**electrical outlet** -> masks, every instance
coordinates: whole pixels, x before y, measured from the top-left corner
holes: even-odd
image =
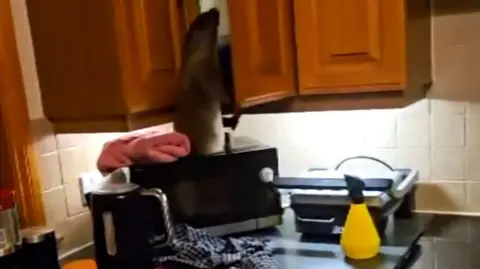
[[[99,187],[104,181],[104,176],[98,171],[92,171],[90,172],[84,173],[80,175],[79,180],[80,192],[83,206],[87,206],[87,202],[85,196]]]

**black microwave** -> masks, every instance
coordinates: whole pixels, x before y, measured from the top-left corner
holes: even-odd
[[[185,223],[195,228],[203,228],[216,235],[222,235],[248,231],[275,226],[281,224],[283,212],[280,194],[272,181],[279,174],[277,149],[260,143],[247,137],[234,137],[231,142],[232,149],[229,153],[221,152],[205,156],[189,156],[172,163],[141,165],[130,166],[130,181],[139,185],[144,188],[157,188],[162,190],[167,196],[173,223]],[[161,212],[159,212],[158,221],[162,220]]]

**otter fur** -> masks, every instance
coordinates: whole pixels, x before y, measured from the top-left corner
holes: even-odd
[[[228,101],[218,60],[217,47],[219,19],[219,11],[214,8],[206,12],[200,14],[191,24],[188,31],[183,45],[182,62],[179,79],[178,88],[176,92],[176,112],[174,120],[174,128],[176,132],[182,133],[188,136],[191,142],[192,154],[199,154],[204,155],[212,153],[212,149],[218,140],[220,135],[223,136],[223,132],[219,134],[216,122],[219,116],[221,122],[221,104]]]

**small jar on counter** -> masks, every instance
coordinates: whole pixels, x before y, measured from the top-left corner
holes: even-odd
[[[18,264],[20,269],[61,269],[58,260],[57,246],[55,232],[52,228],[44,227],[33,227],[22,230],[23,245],[18,255]]]
[[[15,193],[13,190],[0,188],[0,244],[6,244],[11,245],[14,247],[18,247],[22,243],[21,241],[19,220],[18,216],[15,203]]]
[[[15,249],[11,244],[0,244],[0,268],[3,269],[17,269],[18,267],[16,266]]]

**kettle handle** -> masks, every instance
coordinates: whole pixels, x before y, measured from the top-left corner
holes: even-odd
[[[157,188],[153,188],[151,189],[142,190],[141,193],[142,196],[152,196],[156,198],[159,202],[160,204],[160,208],[163,215],[164,227],[165,225],[166,233],[166,239],[165,243],[157,247],[162,247],[170,245],[173,239],[174,233],[173,228],[168,201],[166,194],[161,190]]]

